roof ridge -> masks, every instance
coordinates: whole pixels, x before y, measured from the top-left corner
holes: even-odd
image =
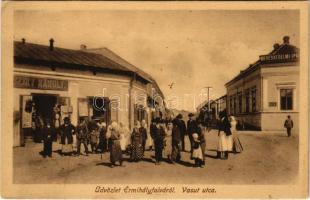
[[[101,56],[104,56],[101,54],[95,53],[93,52],[83,51],[79,49],[72,49],[61,47],[54,46],[54,49],[57,49],[69,51],[74,51],[87,54],[93,54]],[[49,46],[47,45],[32,43],[27,42],[24,44],[22,42],[18,41],[14,41],[14,43],[18,43],[22,45],[30,45],[39,46],[49,48]]]

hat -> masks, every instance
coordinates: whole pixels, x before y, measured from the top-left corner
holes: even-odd
[[[193,117],[195,115],[193,113],[189,113],[188,116],[189,117]]]
[[[154,119],[155,124],[156,123],[160,123],[160,117],[159,119],[158,117]]]
[[[69,117],[65,117],[64,120],[64,122],[70,122],[70,118]]]
[[[176,118],[181,119],[183,118],[182,114],[178,114],[176,117]]]

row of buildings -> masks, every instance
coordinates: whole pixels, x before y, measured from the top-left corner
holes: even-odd
[[[212,119],[217,118],[219,112],[225,109],[229,115],[233,115],[237,118],[239,126],[244,129],[252,129],[270,131],[279,130],[283,129],[284,121],[289,114],[294,121],[295,128],[298,129],[299,115],[298,117],[299,109],[298,101],[299,93],[299,49],[295,46],[290,44],[288,36],[284,36],[282,44],[274,44],[272,51],[265,55],[260,55],[257,61],[249,66],[225,84],[227,91],[225,95],[215,100],[210,101],[210,111]],[[208,101],[206,103],[197,108],[198,112],[203,112],[203,107],[207,107]]]
[[[43,45],[28,43],[23,39],[14,43],[14,146],[19,146],[24,144],[25,138],[31,137],[35,119],[34,112],[36,117],[40,116],[42,121],[48,120],[63,122],[64,117],[70,117],[72,123],[76,126],[82,118],[95,119],[102,119],[108,124],[112,121],[120,122],[132,129],[135,120],[140,120],[144,119],[149,125],[152,118],[157,117],[163,117],[165,111],[164,96],[157,83],[151,76],[125,60],[107,48],[89,49],[83,44],[79,50],[66,49],[55,47],[53,38],[49,40],[49,45]]]

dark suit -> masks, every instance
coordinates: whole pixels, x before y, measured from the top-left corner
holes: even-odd
[[[143,153],[145,151],[145,147],[147,138],[147,132],[146,128],[142,127],[141,128],[140,126],[139,131],[142,136],[142,141]]]
[[[180,152],[180,146],[182,137],[181,135],[180,126],[179,128],[178,124],[174,124],[173,126],[172,133],[172,160],[175,161],[180,161],[181,157]]]
[[[184,139],[186,134],[186,126],[184,120],[179,120],[179,126],[181,138],[182,148],[183,152],[185,149],[185,143]]]
[[[164,141],[165,133],[164,129],[161,127],[155,127],[152,132],[152,135],[151,135],[154,141],[155,151],[155,156],[156,162],[160,162],[162,159],[162,153],[164,145]]]
[[[44,156],[52,156],[52,143],[55,137],[55,129],[51,127],[45,127],[43,130],[43,138],[44,142],[43,153]]]

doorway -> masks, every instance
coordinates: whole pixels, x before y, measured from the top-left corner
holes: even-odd
[[[57,102],[57,95],[43,94],[32,94],[32,99],[34,104],[35,104],[34,108],[35,107],[37,115],[39,115],[42,119],[44,123],[47,119],[53,120],[52,119],[55,117],[53,116],[54,112],[53,109]]]

